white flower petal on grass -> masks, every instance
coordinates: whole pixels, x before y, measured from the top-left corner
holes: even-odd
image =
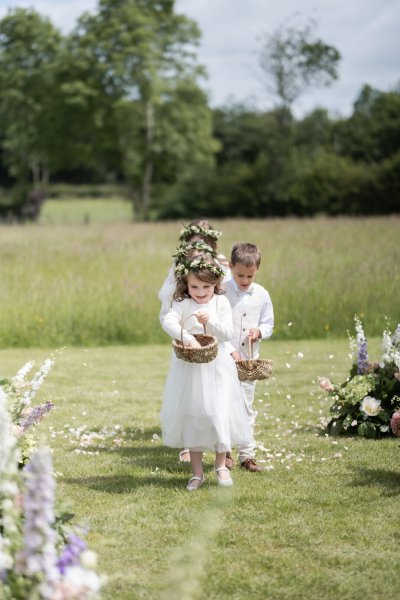
[[[289,370],[291,367],[290,363],[286,363],[286,366]]]
[[[381,401],[376,399],[370,396],[366,396],[360,403],[360,410],[367,416],[374,416],[378,415],[381,410]]]
[[[301,359],[305,356],[304,355],[302,352],[298,352],[296,356],[297,356],[297,358]]]

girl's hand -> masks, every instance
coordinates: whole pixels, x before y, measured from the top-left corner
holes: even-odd
[[[241,360],[241,356],[240,356],[239,352],[235,351],[231,353],[232,358],[237,362]]]
[[[187,345],[191,348],[193,348],[197,349],[202,347],[200,343],[195,339],[194,339]]]
[[[253,343],[259,339],[261,338],[261,333],[259,329],[257,328],[253,328],[249,330],[249,332],[248,336],[251,342]]]
[[[209,315],[208,313],[203,311],[200,311],[196,313],[196,317],[199,323],[203,324],[203,325],[207,323],[209,320]]]

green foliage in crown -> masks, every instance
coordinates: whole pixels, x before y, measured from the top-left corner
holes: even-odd
[[[182,279],[186,276],[191,272],[195,272],[194,273],[202,271],[207,270],[216,276],[216,277],[221,278],[224,276],[224,270],[211,260],[203,256],[201,257],[197,257],[189,261],[182,261],[175,267],[174,272],[175,278],[178,280]]]
[[[193,250],[196,250],[200,252],[206,253],[215,258],[217,254],[211,246],[202,241],[196,241],[191,243],[184,243],[178,248],[176,253],[173,256],[175,259],[176,264],[183,261],[188,253]]]
[[[182,229],[179,236],[179,241],[183,242],[187,240],[196,235],[199,235],[203,237],[207,237],[213,239],[217,242],[222,233],[222,232],[212,229],[208,229],[203,227],[199,225],[190,225],[192,226],[187,226]]]

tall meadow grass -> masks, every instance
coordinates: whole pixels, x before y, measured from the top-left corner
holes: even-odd
[[[0,227],[0,347],[11,347],[151,343],[169,341],[159,326],[157,292],[168,270],[182,223],[172,222],[148,224],[131,223],[78,225],[33,225]],[[400,217],[368,218],[245,220],[229,220],[212,223],[224,232],[220,244],[221,251],[228,256],[233,242],[244,240],[258,244],[262,252],[262,264],[256,280],[269,290],[275,309],[276,324],[274,339],[343,337],[352,326],[355,312],[362,317],[367,335],[380,335],[387,315],[393,325],[400,320]]]

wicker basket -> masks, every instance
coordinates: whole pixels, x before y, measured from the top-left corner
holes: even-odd
[[[269,359],[253,359],[253,346],[249,338],[249,354],[252,359],[236,361],[236,364],[238,375],[240,381],[251,381],[268,379],[272,372],[273,361]]]
[[[218,351],[218,341],[216,337],[206,333],[206,327],[204,324],[204,334],[193,334],[197,341],[201,346],[201,348],[193,348],[184,345],[183,338],[183,325],[185,321],[193,315],[191,315],[182,322],[181,333],[181,340],[173,340],[172,345],[176,355],[180,359],[192,363],[206,363],[210,362],[216,358]]]

